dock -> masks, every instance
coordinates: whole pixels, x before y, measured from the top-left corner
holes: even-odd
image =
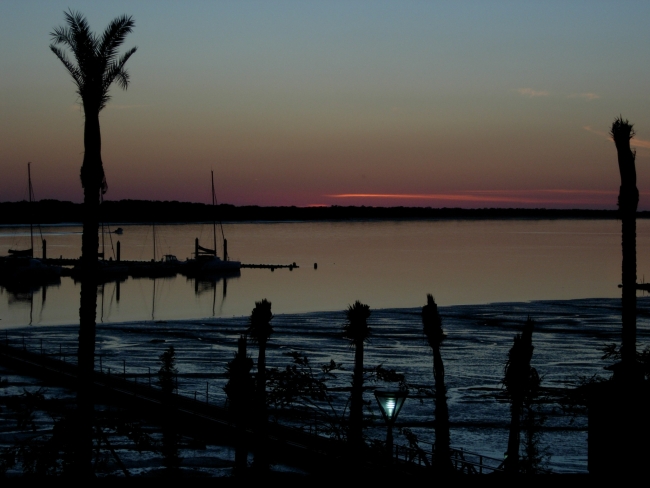
[[[172,264],[161,261],[105,260],[100,260],[100,267],[99,274],[105,276],[145,278],[173,277],[179,274],[188,277],[195,277],[196,273],[189,268],[184,262],[178,262],[178,264]],[[74,278],[79,274],[80,259],[60,258],[47,258],[42,260],[45,264],[55,266],[62,266],[62,271],[61,276],[70,276]],[[289,271],[300,267],[294,262],[289,264],[264,264],[242,263],[240,269],[268,269],[272,271],[276,269],[289,269]],[[223,274],[228,274],[225,270]]]

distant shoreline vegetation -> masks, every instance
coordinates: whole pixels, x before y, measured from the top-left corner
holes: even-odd
[[[186,223],[211,221],[215,219],[232,222],[253,221],[336,221],[359,220],[468,220],[527,219],[618,219],[618,210],[495,208],[468,209],[454,208],[345,206],[314,207],[277,206],[236,206],[222,203],[215,208],[208,204],[171,201],[121,200],[104,202],[101,207],[100,218],[104,223]],[[0,224],[28,224],[32,215],[34,223],[47,224],[74,223],[82,221],[82,204],[55,200],[39,200],[30,207],[28,202],[0,202]],[[650,211],[637,212],[637,218],[650,218]]]

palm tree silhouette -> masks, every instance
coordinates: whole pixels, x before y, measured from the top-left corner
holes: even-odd
[[[92,33],[85,17],[78,12],[70,11],[64,13],[67,26],[56,27],[51,34],[52,42],[50,49],[59,59],[72,77],[83,105],[85,122],[84,127],[84,156],[80,174],[84,195],[82,253],[81,261],[84,269],[94,273],[98,259],[98,231],[99,227],[98,212],[100,193],[106,193],[107,185],[101,155],[101,139],[99,115],[110,99],[109,90],[114,81],[126,91],[129,83],[129,75],[124,66],[137,48],[132,48],[119,57],[118,50],[135,25],[132,17],[124,15],[113,20],[99,38]],[[68,46],[76,61],[76,65],[70,61],[66,53],[58,45]]]
[[[238,437],[236,441],[234,473],[243,474],[246,468],[248,452],[247,448],[246,429],[253,399],[255,389],[254,380],[250,372],[253,366],[253,361],[247,354],[247,335],[241,335],[238,341],[238,350],[234,357],[226,366],[228,381],[224,388],[229,401],[229,409],[238,430]]]
[[[363,420],[363,378],[364,344],[367,340],[370,334],[370,328],[366,322],[371,313],[368,305],[363,304],[357,300],[353,305],[349,306],[346,312],[347,323],[343,328],[343,337],[349,340],[351,345],[355,348],[355,358],[350,406],[350,416],[349,439],[352,447],[357,447],[362,445],[363,433],[362,418]]]
[[[452,466],[450,452],[450,435],[449,416],[444,375],[444,366],[440,351],[440,347],[444,337],[441,318],[436,304],[432,295],[427,293],[427,304],[422,309],[422,321],[424,334],[433,352],[433,369],[435,385],[435,463],[442,471],[452,471]]]
[[[260,470],[264,470],[268,468],[268,462],[266,450],[267,424],[266,399],[266,365],[265,356],[267,343],[273,330],[270,322],[273,317],[271,310],[271,302],[265,299],[255,303],[255,307],[252,311],[250,318],[250,325],[247,332],[253,342],[258,344],[259,350],[257,366],[257,383],[256,387],[257,405],[256,446],[254,457],[254,468]]]
[[[622,223],[622,331],[621,362],[623,377],[628,380],[635,376],[636,352],[636,214],[639,198],[639,193],[636,185],[635,154],[630,147],[630,141],[635,135],[633,124],[619,116],[613,121],[610,133],[616,145],[621,182],[618,199],[619,212]]]
[[[532,337],[534,322],[529,316],[524,326],[522,333],[515,336],[513,345],[508,354],[508,359],[505,366],[503,384],[511,403],[511,422],[509,434],[507,456],[504,463],[504,469],[508,472],[519,472],[520,466],[519,458],[520,442],[521,420],[524,402],[538,387],[540,381],[536,369],[530,366],[533,353]]]
[[[81,274],[79,346],[78,355],[79,379],[78,401],[79,407],[80,437],[76,471],[81,476],[89,476],[92,471],[91,459],[92,453],[92,408],[91,385],[94,363],[98,252],[99,244],[99,213],[100,195],[106,192],[107,186],[101,156],[101,138],[99,120],[99,113],[109,101],[109,88],[115,80],[124,90],[128,87],[129,77],[124,65],[135,51],[135,47],[118,57],[118,50],[134,26],[133,19],[124,15],[113,20],[99,38],[91,32],[85,17],[77,12],[64,12],[66,25],[55,28],[51,34],[52,42],[50,48],[59,59],[72,77],[83,105],[85,121],[84,128],[84,155],[80,176],[84,193]],[[58,45],[67,46],[76,60],[74,64]]]

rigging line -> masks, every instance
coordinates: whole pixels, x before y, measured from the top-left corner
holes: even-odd
[[[32,162],[28,162],[28,181],[29,203],[29,208],[30,230],[30,243],[32,255],[33,258],[33,219],[33,204],[32,197],[33,193],[31,181],[31,171],[30,167]],[[31,317],[30,319],[30,325],[31,323]]]
[[[212,190],[213,194],[214,204],[215,207],[219,205],[218,204],[216,194],[214,187],[214,182],[212,182]],[[220,226],[222,237],[222,239],[225,239],[225,234],[223,228],[222,221],[220,218]],[[216,247],[215,250],[216,252]]]
[[[101,292],[101,321],[103,324],[104,314],[104,299],[105,283],[102,283]]]
[[[102,247],[102,259],[105,260],[105,248],[104,231],[103,200],[103,196],[100,191],[100,213],[101,225]],[[103,316],[103,309],[102,311],[102,318]]]
[[[216,196],[214,188],[214,181],[213,172],[211,169],[212,196],[212,204],[213,210],[212,208],[213,226],[213,242],[214,246],[215,258],[217,255],[216,231],[215,211],[216,203]]]
[[[109,222],[107,225],[109,235],[109,239],[111,246],[112,253],[113,255],[113,259],[116,260],[116,255],[113,244],[112,237],[112,233]],[[102,200],[102,204],[103,202],[103,196],[101,196]]]
[[[144,249],[145,249],[147,241],[149,231],[149,227],[147,225],[146,229],[147,229],[146,231],[144,243],[141,247],[141,251],[139,257],[140,262],[143,258]]]
[[[156,280],[154,276],[153,281],[153,289],[152,308],[152,312],[151,316],[152,320],[155,320],[154,316],[155,312],[155,308],[156,290]]]
[[[40,310],[39,315],[38,323],[42,323],[42,317],[44,309],[45,303],[45,297],[46,293],[45,288],[46,290],[46,285],[42,285],[44,286],[41,289],[41,298],[42,298]]]
[[[107,314],[107,319],[111,318],[110,317],[111,312],[114,298],[116,293],[117,285],[118,287],[117,280],[114,285],[113,291],[110,302],[109,303],[109,308]]]
[[[30,197],[30,201],[36,202],[35,196],[32,183],[31,182],[31,175],[29,175],[29,185]],[[39,221],[36,224],[38,228],[41,240],[41,242],[43,242],[43,238],[42,229]],[[33,243],[32,245],[32,250],[33,248]]]
[[[219,309],[219,316],[222,316],[223,314],[222,312],[225,300],[227,300],[226,299],[227,279],[228,278],[224,277],[223,282],[223,290],[222,297]]]

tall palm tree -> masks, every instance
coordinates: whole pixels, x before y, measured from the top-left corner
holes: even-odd
[[[253,366],[253,361],[247,354],[247,335],[241,335],[238,341],[238,350],[234,357],[226,366],[228,381],[224,389],[229,401],[229,410],[235,421],[235,425],[239,431],[235,449],[235,472],[240,475],[246,470],[248,453],[247,449],[246,428],[255,389],[254,380],[250,372]]]
[[[510,473],[518,472],[520,468],[519,458],[520,442],[521,418],[525,399],[531,394],[539,384],[539,377],[536,370],[530,366],[533,352],[532,337],[534,321],[529,317],[524,326],[522,333],[515,336],[513,345],[509,352],[507,361],[504,370],[504,378],[503,383],[511,403],[511,422],[508,442],[507,457],[504,464],[504,469]]]
[[[265,299],[255,303],[255,307],[252,311],[250,318],[250,325],[247,332],[253,342],[258,344],[259,350],[257,366],[256,388],[257,406],[256,445],[254,456],[254,464],[256,469],[261,470],[265,470],[268,466],[266,447],[267,414],[266,409],[266,366],[265,355],[267,343],[273,330],[270,322],[273,317],[271,310],[271,302]]]
[[[134,26],[133,18],[124,15],[113,20],[99,37],[92,33],[84,16],[77,12],[69,11],[64,13],[66,25],[55,28],[51,34],[52,42],[50,48],[71,75],[84,109],[84,155],[80,176],[84,193],[81,273],[79,352],[78,353],[79,381],[78,401],[80,410],[80,438],[76,472],[83,476],[91,473],[92,425],[90,420],[92,413],[91,385],[94,362],[98,254],[99,242],[99,212],[100,195],[106,192],[107,186],[101,156],[101,141],[99,114],[110,100],[109,89],[114,81],[125,90],[129,83],[129,76],[124,66],[135,51],[135,46],[119,57],[118,50]],[[71,61],[59,45],[68,47],[77,63]]]
[[[444,337],[441,318],[432,294],[427,294],[427,304],[422,309],[422,317],[423,331],[433,353],[433,369],[435,385],[435,462],[439,469],[450,472],[452,468],[450,446],[450,436],[449,415],[447,402],[443,363],[440,351],[440,347]]]
[[[98,232],[99,225],[98,214],[100,195],[106,192],[107,186],[101,155],[101,137],[99,119],[99,112],[105,108],[110,99],[109,90],[114,81],[126,91],[129,84],[129,75],[125,67],[126,62],[137,51],[135,46],[119,56],[118,50],[134,27],[134,20],[129,16],[124,15],[113,20],[99,38],[91,32],[87,20],[78,12],[70,11],[64,13],[67,26],[56,27],[51,34],[52,42],[50,49],[60,60],[71,76],[82,102],[85,120],[84,129],[84,156],[80,174],[84,195],[83,233],[82,242],[82,266],[89,273],[94,274],[98,258],[98,249],[99,245]],[[76,65],[70,61],[66,53],[58,45],[68,46],[76,61]]]
[[[628,120],[618,117],[613,122],[610,133],[615,143],[618,155],[618,162],[621,179],[620,189],[618,199],[619,214],[622,222],[622,335],[621,360],[623,377],[627,379],[634,377],[636,357],[636,214],[639,198],[639,193],[636,185],[635,154],[630,147],[630,141],[636,133]]]
[[[363,420],[363,378],[364,344],[367,340],[370,334],[370,328],[367,321],[371,313],[368,305],[363,304],[357,300],[353,305],[349,306],[346,312],[347,323],[343,328],[343,337],[349,340],[351,345],[355,348],[355,358],[350,406],[350,417],[349,440],[352,447],[358,447],[362,445],[363,433],[362,418]]]

